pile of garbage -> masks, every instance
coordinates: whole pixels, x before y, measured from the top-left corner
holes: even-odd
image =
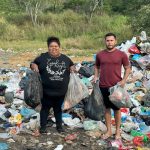
[[[121,108],[121,135],[123,140],[121,141],[112,140],[108,141],[101,140],[100,137],[102,133],[106,132],[106,129],[104,117],[104,110],[103,103],[98,99],[103,99],[97,90],[96,83],[94,86],[91,82],[94,76],[94,67],[95,63],[94,61],[88,62],[84,61],[80,64],[81,63],[76,64],[76,68],[78,72],[77,80],[83,84],[83,87],[88,89],[88,93],[82,93],[82,97],[76,92],[73,96],[72,94],[72,99],[80,96],[77,101],[75,100],[73,104],[64,102],[64,105],[61,107],[65,110],[63,114],[63,120],[64,124],[71,128],[81,128],[85,130],[86,135],[91,137],[98,138],[97,145],[109,147],[107,146],[116,147],[121,150],[122,149],[131,149],[134,147],[145,147],[150,148],[149,142],[150,140],[150,44],[149,39],[144,31],[142,31],[141,36],[135,37],[121,44],[116,47],[127,54],[130,60],[132,68],[132,72],[127,81],[126,87],[125,88],[129,94],[129,98],[131,102],[130,108]],[[24,94],[24,90],[22,87],[22,79],[26,79],[25,78],[30,68],[22,67],[21,66],[19,70],[0,68],[0,129],[2,129],[0,135],[0,139],[10,139],[15,140],[16,135],[23,133],[29,134],[33,136],[39,136],[38,130],[39,126],[40,117],[39,112],[36,108],[31,107],[26,103]],[[65,137],[65,141],[71,141],[77,138],[77,133],[72,135],[68,135]],[[113,110],[112,112],[112,125],[113,131],[115,134],[115,124]],[[7,150],[9,146],[5,143],[0,143],[0,149],[6,147]],[[55,122],[54,117],[50,110],[50,121]],[[63,145],[58,145],[59,149],[63,149]],[[93,111],[90,107],[92,104],[95,109]],[[91,103],[94,98],[95,102]],[[69,98],[68,94],[66,97]]]

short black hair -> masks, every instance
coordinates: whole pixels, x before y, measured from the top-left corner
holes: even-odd
[[[48,48],[49,46],[52,42],[56,42],[59,46],[60,48],[60,41],[58,37],[52,36],[50,37],[48,37],[47,40],[47,44]]]
[[[105,35],[105,40],[106,38],[106,37],[111,36],[113,36],[116,40],[116,35],[115,34],[110,32],[111,33],[108,33]]]

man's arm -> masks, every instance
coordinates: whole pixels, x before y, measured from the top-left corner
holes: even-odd
[[[124,74],[123,78],[119,83],[120,86],[123,87],[124,87],[127,79],[131,72],[131,70],[130,66],[124,66],[125,71]]]

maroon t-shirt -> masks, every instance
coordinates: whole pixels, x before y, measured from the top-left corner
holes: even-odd
[[[108,88],[113,86],[117,84],[118,82],[122,80],[121,75],[121,71],[122,65],[125,66],[129,66],[129,60],[126,54],[123,52],[117,49],[112,52],[109,52],[106,50],[101,51],[97,53],[96,58],[96,66],[99,67],[100,67],[100,87],[108,87]]]

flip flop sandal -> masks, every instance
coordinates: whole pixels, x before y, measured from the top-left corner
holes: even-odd
[[[102,138],[103,140],[107,140],[108,138],[112,137],[112,135],[104,134],[103,133]]]
[[[115,136],[115,140],[121,140],[123,138],[120,136]]]

